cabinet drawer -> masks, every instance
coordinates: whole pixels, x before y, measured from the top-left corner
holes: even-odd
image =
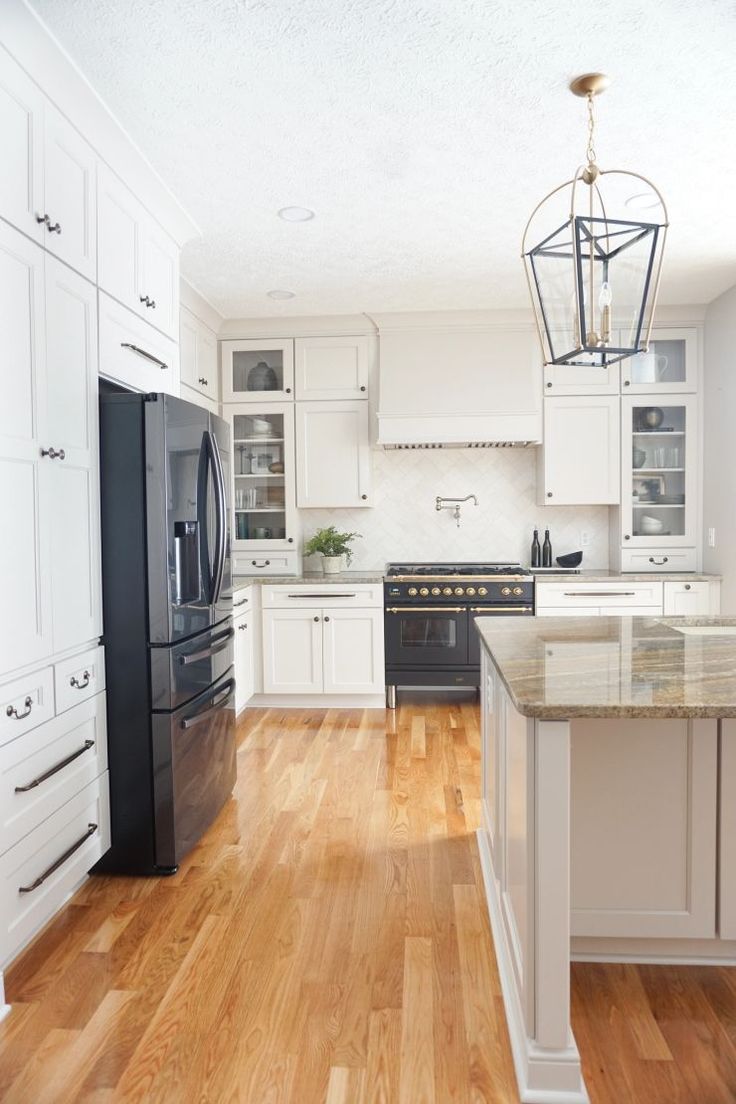
[[[707,615],[717,610],[711,610],[711,584],[706,581],[664,581],[664,616],[698,616]]]
[[[688,572],[697,570],[697,552],[695,548],[685,549],[651,549],[644,551],[636,551],[623,549],[621,553],[621,572],[649,572],[661,574],[668,572]]]
[[[56,664],[54,670],[56,705],[57,715],[82,701],[92,697],[105,688],[104,648],[100,646]]]
[[[235,619],[238,615],[249,610],[254,607],[253,594],[253,588],[249,586],[244,588],[234,588],[233,597],[233,614]]]
[[[55,715],[53,667],[47,667],[32,674],[9,682],[0,688],[0,745],[19,736],[47,721]]]
[[[297,575],[297,552],[295,551],[261,553],[250,555],[237,555],[234,566],[234,573],[242,575],[262,575],[266,576]]]
[[[102,376],[139,392],[166,392],[179,395],[179,362],[177,345],[124,307],[100,291],[99,301],[99,371]]]
[[[7,963],[59,908],[93,865],[110,847],[110,838],[108,775],[106,771],[0,857],[0,945],[3,949],[0,966]]]
[[[662,603],[662,581],[642,582],[579,582],[571,580],[570,582],[537,583],[536,594],[537,609],[553,606],[584,609],[588,607],[657,607],[661,611]]]
[[[62,714],[24,736],[5,744],[0,750],[0,852],[6,851],[107,769],[106,707],[105,694],[101,693]]]
[[[284,585],[263,586],[261,598],[263,608],[299,608],[317,606],[323,609],[351,607],[360,608],[383,607],[383,590],[381,584],[315,583],[311,584]]]

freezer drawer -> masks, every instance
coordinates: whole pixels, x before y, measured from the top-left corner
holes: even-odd
[[[187,852],[196,844],[229,797],[236,778],[235,717],[235,672],[230,668],[224,677],[202,694],[172,713],[152,714],[154,815],[155,819],[155,862],[160,871],[174,870]]]
[[[197,636],[171,646],[150,647],[151,691],[151,704],[154,711],[176,709],[196,696],[203,693],[224,676],[234,663],[234,631],[231,618]]]

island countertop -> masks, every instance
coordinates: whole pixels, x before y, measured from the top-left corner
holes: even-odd
[[[724,617],[612,617],[480,618],[475,621],[479,635],[518,713],[529,717],[551,720],[588,718],[638,717],[717,718],[736,717],[736,618]]]

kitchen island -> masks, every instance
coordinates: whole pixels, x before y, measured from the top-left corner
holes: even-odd
[[[479,845],[521,1100],[546,1104],[588,1101],[570,1020],[570,957],[612,961],[736,962],[736,618],[552,617],[476,620],[482,644],[482,698],[483,814]]]

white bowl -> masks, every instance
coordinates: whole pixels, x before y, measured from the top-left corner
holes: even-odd
[[[639,526],[640,532],[644,535],[655,535],[661,533],[664,527],[663,523],[660,519],[647,515],[643,515],[639,520]]]
[[[252,430],[255,435],[264,436],[270,435],[272,432],[272,425],[269,421],[255,417],[252,420]]]

